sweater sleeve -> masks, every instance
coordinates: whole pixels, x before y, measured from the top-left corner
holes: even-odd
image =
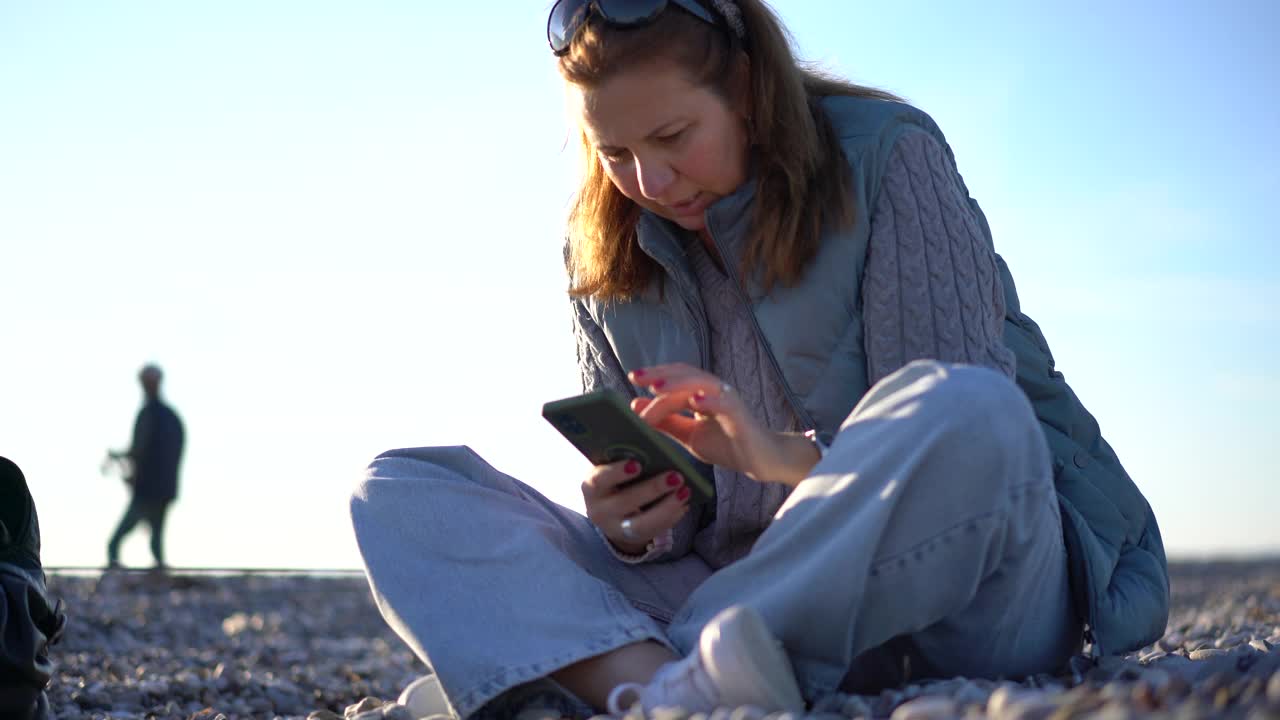
[[[574,299],[572,303],[573,327],[579,369],[584,393],[604,389],[614,390],[626,397],[633,397],[637,394],[613,351],[603,330],[590,315],[582,301]],[[621,552],[596,528],[602,540],[619,560],[631,564],[684,556],[691,550],[694,537],[697,531],[697,513],[691,510],[684,515],[675,527],[663,533],[649,543],[644,553],[630,556]]]
[[[872,213],[868,254],[862,285],[868,379],[874,384],[916,358],[987,366],[1013,379],[1016,357],[1003,344],[1004,296],[994,252],[969,205],[959,175],[940,143],[923,130],[909,130],[896,141],[885,169],[880,195]]]

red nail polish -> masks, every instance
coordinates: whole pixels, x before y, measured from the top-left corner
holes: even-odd
[[[676,496],[678,500],[683,501],[687,500],[689,497],[691,492],[688,487],[684,487],[677,491],[676,492]]]
[[[652,383],[651,387],[655,389],[661,389],[665,384],[665,380],[660,379]]]
[[[697,391],[692,399],[696,403],[700,403],[705,401],[706,395],[704,391]]]
[[[633,460],[629,460],[624,467],[624,471],[628,474],[633,474],[639,471],[639,465],[637,461]]]
[[[633,371],[633,376],[637,378],[643,377],[645,375],[645,371],[642,369],[638,369]]]
[[[666,482],[668,486],[673,487],[679,486],[682,482],[682,477],[677,473],[673,472],[666,475]]]

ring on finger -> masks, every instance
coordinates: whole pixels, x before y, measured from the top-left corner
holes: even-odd
[[[635,530],[632,518],[624,518],[620,523],[619,527],[622,535],[629,540],[633,541],[638,539]]]

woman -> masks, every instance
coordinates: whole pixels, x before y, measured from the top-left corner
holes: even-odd
[[[587,519],[554,504],[463,448],[402,449],[379,456],[352,500],[353,520],[375,597],[389,623],[435,671],[453,707],[462,715],[485,714],[546,678],[598,710],[678,705],[692,712],[751,703],[769,710],[797,710],[831,690],[867,690],[921,676],[1013,677],[1058,670],[1087,639],[1097,653],[1125,652],[1158,638],[1167,618],[1167,572],[1155,517],[1058,372],[1036,325],[1019,310],[1016,291],[939,130],[925,114],[880,92],[815,74],[797,65],[777,17],[759,0],[559,1],[550,12],[548,38],[579,109],[587,165],[571,218],[567,255],[583,389],[611,388],[633,396],[632,408],[712,468],[715,501],[693,508],[679,475],[649,477],[632,461],[596,467],[583,485]]]

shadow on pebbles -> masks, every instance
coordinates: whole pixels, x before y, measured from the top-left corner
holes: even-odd
[[[49,592],[65,601],[70,619],[65,637],[51,652],[57,669],[48,693],[55,718],[234,720],[244,718],[335,720],[414,720],[406,707],[387,701],[427,670],[381,621],[363,577],[234,576],[216,577],[114,573],[101,576],[52,575]],[[806,714],[766,713],[747,707],[692,714],[667,708],[648,715],[654,720],[782,720],[985,718],[1027,720],[1219,717],[1280,720],[1280,560],[1172,564],[1173,608],[1166,634],[1158,642],[1126,657],[1096,662],[1082,655],[1073,659],[1070,672],[1012,682],[955,678],[917,683],[871,695],[835,694],[818,699]],[[536,683],[482,713],[485,717],[539,720],[574,715],[574,701]]]

